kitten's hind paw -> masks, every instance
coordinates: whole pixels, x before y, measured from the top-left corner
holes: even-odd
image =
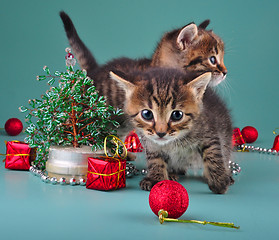
[[[150,191],[151,189],[158,181],[150,179],[150,178],[147,177],[143,179],[140,183],[140,187],[141,189],[146,191]]]

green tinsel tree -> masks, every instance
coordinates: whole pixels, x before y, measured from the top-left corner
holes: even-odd
[[[120,109],[115,109],[111,106],[106,105],[106,100],[103,96],[99,96],[98,92],[93,85],[93,80],[86,76],[86,71],[78,70],[74,71],[73,67],[75,64],[74,56],[70,53],[70,49],[65,49],[68,53],[66,57],[66,72],[55,71],[53,76],[47,66],[43,68],[46,74],[37,77],[38,81],[48,80],[48,84],[52,87],[39,99],[35,99],[29,100],[30,107],[20,106],[20,112],[28,112],[26,119],[28,126],[26,130],[27,136],[24,141],[33,148],[37,148],[37,156],[34,164],[40,165],[43,169],[47,160],[49,147],[53,145],[61,145],[66,146],[71,145],[76,148],[82,145],[86,145],[91,146],[93,151],[103,147],[105,137],[110,134],[115,134],[115,129],[120,125],[112,117],[123,113]]]

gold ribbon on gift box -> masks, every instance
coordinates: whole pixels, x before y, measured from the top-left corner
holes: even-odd
[[[29,156],[32,154],[0,154],[2,156]]]
[[[110,135],[106,137],[104,141],[104,151],[106,156],[100,156],[100,158],[104,158],[105,161],[115,160],[118,161],[119,166],[119,170],[113,173],[105,174],[94,172],[88,171],[88,173],[89,173],[102,176],[111,176],[117,174],[118,174],[117,179],[117,181],[115,189],[117,189],[119,184],[120,174],[122,172],[126,170],[124,169],[120,170],[121,166],[121,163],[120,158],[121,158],[125,159],[127,156],[127,149],[124,143],[117,137],[113,135]],[[110,140],[116,145],[116,149],[114,154],[111,158],[108,154],[107,147],[107,142],[109,137],[113,138]],[[122,145],[124,149],[124,157],[122,157],[119,151],[120,151],[120,146]],[[118,158],[115,157],[118,156]]]

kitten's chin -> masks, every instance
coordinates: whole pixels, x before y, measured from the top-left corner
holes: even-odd
[[[171,142],[173,140],[155,140],[154,142],[157,144],[162,146],[167,144]]]
[[[163,138],[155,137],[151,138],[148,138],[156,144],[162,146],[168,144],[174,140],[173,138]]]
[[[225,74],[225,76],[222,74],[214,74],[213,73],[212,78],[209,84],[210,86],[214,87],[218,85],[225,80],[226,76]]]

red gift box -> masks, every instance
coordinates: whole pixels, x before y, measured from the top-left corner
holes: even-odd
[[[240,130],[239,128],[235,128],[233,131],[232,142],[234,147],[235,146],[245,144],[245,140],[244,140]]]
[[[126,178],[125,174],[126,166],[126,161],[122,159],[115,158],[109,157],[101,157],[97,158],[88,158],[88,170],[87,177],[86,188],[90,189],[103,190],[112,190],[126,187]]]
[[[9,169],[20,170],[29,170],[30,166],[31,158],[35,156],[35,150],[29,147],[29,145],[25,143],[17,141],[9,141],[7,142],[6,143],[6,151],[5,168]]]

